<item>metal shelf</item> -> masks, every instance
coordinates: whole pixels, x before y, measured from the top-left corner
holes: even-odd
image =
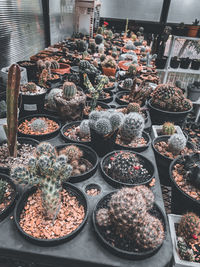
[[[185,73],[192,74],[200,74],[200,70],[187,69],[179,68],[175,69],[177,68],[172,68],[170,67],[166,70],[169,72]]]

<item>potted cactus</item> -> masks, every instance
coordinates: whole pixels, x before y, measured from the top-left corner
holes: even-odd
[[[79,71],[80,79],[80,83],[83,88],[85,88],[84,81],[84,74],[87,74],[92,84],[94,84],[96,76],[100,74],[100,72],[93,64],[86,60],[81,60],[79,64]]]
[[[77,89],[76,85],[72,82],[64,82],[62,90],[62,94],[55,94],[54,99],[59,116],[64,120],[77,120],[81,118],[82,118],[83,111],[86,101],[86,95],[81,91],[77,90]]]
[[[119,81],[118,88],[121,90],[131,90],[131,89],[133,85],[133,80],[130,78],[126,78],[126,79],[120,82]]]
[[[117,70],[117,66],[116,62],[112,56],[107,56],[103,62],[101,63],[103,72],[104,75],[109,76],[115,76],[116,70]]]
[[[93,223],[95,231],[102,244],[113,253],[119,256],[134,260],[147,258],[156,253],[162,245],[165,238],[165,231],[166,223],[163,215],[159,207],[154,202],[154,196],[151,190],[145,186],[137,186],[130,188],[123,188],[117,191],[112,192],[103,197],[97,204],[93,213]]]
[[[58,156],[54,147],[49,143],[43,142],[38,145],[34,155],[29,160],[28,167],[22,166],[17,166],[12,169],[12,179],[20,185],[27,185],[27,189],[23,194],[15,209],[14,218],[18,230],[24,237],[32,242],[42,245],[54,245],[65,241],[76,234],[83,226],[87,216],[87,205],[84,197],[79,190],[69,184],[63,183],[69,179],[72,171],[72,166],[68,162],[67,156],[63,155]],[[74,204],[71,205],[71,200]],[[63,228],[63,222],[65,226]]]
[[[114,146],[117,133],[120,126],[122,124],[124,115],[122,113],[108,110],[109,111],[102,111],[100,112],[96,111],[92,111],[89,115],[89,121],[91,140],[91,145],[100,157],[104,155],[112,150]]]
[[[171,135],[172,136],[166,135],[160,136],[154,139],[153,142],[153,147],[155,154],[157,164],[160,178],[162,184],[167,185],[171,184],[170,183],[169,174],[169,167],[172,161],[180,155],[184,155],[186,154],[193,153],[194,147],[191,143],[187,141],[184,135],[175,134]]]
[[[199,29],[198,23],[199,25],[199,20],[195,19],[194,23],[193,21],[192,24],[193,25],[189,26],[188,35],[190,37],[196,37]]]
[[[138,151],[142,151],[148,148],[150,142],[150,138],[148,134],[144,132],[145,122],[144,117],[140,114],[137,112],[130,112],[129,114],[125,115],[122,125],[120,126],[120,130],[118,134],[116,139],[116,143],[115,147],[118,149],[128,149]]]
[[[153,125],[152,127],[152,131],[153,139],[161,135],[174,135],[172,134],[176,133],[180,135],[184,135],[183,131],[182,130],[178,125],[174,125],[174,123],[168,121],[166,122],[162,125]]]

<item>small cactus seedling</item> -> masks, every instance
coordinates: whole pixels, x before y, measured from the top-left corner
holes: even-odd
[[[175,155],[179,154],[185,147],[186,145],[186,138],[182,135],[177,134],[173,134],[169,139],[168,142],[168,147],[171,152]]]
[[[173,135],[174,134],[176,130],[175,129],[174,123],[169,122],[165,122],[162,127],[162,133],[165,135]]]
[[[64,148],[64,149],[60,151],[60,155],[63,154],[67,156],[69,162],[73,162],[75,160],[79,160],[83,155],[83,154],[82,150],[75,145],[71,145]]]
[[[178,236],[177,241],[178,252],[181,258],[181,259],[192,262],[193,261],[195,261],[195,256],[193,250],[189,248],[189,247],[184,240],[184,238],[183,237],[179,237]]]
[[[71,99],[75,96],[77,92],[77,88],[75,84],[72,82],[65,82],[63,85],[63,94],[66,99]]]

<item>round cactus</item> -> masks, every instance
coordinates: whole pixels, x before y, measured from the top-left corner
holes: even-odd
[[[31,82],[30,82],[25,85],[23,86],[27,89],[25,90],[32,93],[35,93],[37,89],[37,85],[35,83]]]
[[[143,116],[138,113],[132,112],[127,115],[125,115],[125,118],[121,128],[121,135],[122,139],[129,142],[134,139],[137,138],[141,137],[143,129],[144,130],[145,125]]]
[[[109,120],[105,118],[101,118],[98,120],[97,121],[95,125],[95,129],[98,134],[102,135],[106,135],[112,132],[112,128],[111,124]]]
[[[106,59],[106,55],[104,54],[103,53],[100,57],[100,61],[102,62]]]
[[[173,135],[175,132],[175,128],[174,123],[169,122],[165,122],[162,127],[162,133],[165,135]]]
[[[132,41],[128,41],[125,46],[125,49],[130,50],[135,50],[136,48],[133,43]]]
[[[89,61],[85,60],[81,60],[79,64],[80,71],[81,70],[83,71],[90,68],[90,64]]]
[[[66,99],[71,99],[75,96],[77,92],[77,88],[75,84],[72,82],[65,82],[63,85],[63,93]]]
[[[124,113],[117,112],[113,113],[112,115],[112,112],[109,119],[112,127],[113,132],[114,131],[120,127],[123,122],[124,115],[122,114]]]
[[[128,74],[132,76],[134,76],[135,75],[137,70],[135,65],[133,64],[131,64],[128,69]]]
[[[132,102],[134,103],[129,103],[127,107],[127,113],[134,112],[140,113],[141,111],[140,105],[137,103],[136,103]]]
[[[44,62],[44,63],[46,67],[46,69],[49,69],[51,66],[51,62],[47,60]]]
[[[169,138],[168,143],[168,147],[171,152],[175,155],[179,154],[185,147],[186,145],[186,138],[182,135],[178,134],[174,134]]]
[[[98,111],[92,111],[89,115],[89,120],[97,121],[101,116],[101,113]]]
[[[102,35],[101,34],[97,34],[95,38],[95,43],[98,45],[102,43],[104,39]]]
[[[90,135],[90,131],[89,120],[83,120],[80,125],[79,128],[80,126],[80,132],[81,136],[86,136]]]
[[[33,131],[36,132],[41,132],[41,133],[45,131],[47,128],[48,127],[45,121],[41,119],[37,119],[33,121],[30,126]]]
[[[54,96],[59,95],[61,96],[62,94],[62,89],[56,88],[55,88],[51,90],[47,97],[47,102],[50,109],[56,109],[56,103],[54,99]]]
[[[71,162],[75,160],[79,160],[83,155],[83,153],[81,149],[75,145],[70,145],[64,148],[64,149],[60,151],[60,155],[64,154],[65,155],[67,156],[69,161]]]
[[[129,78],[128,78],[124,80],[123,83],[123,88],[130,89],[131,88],[133,84],[133,80]]]

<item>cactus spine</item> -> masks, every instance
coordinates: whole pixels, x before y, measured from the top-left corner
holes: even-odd
[[[70,99],[71,99],[76,95],[77,91],[76,85],[72,82],[65,82],[63,85],[63,93],[65,97],[65,98]]]
[[[9,69],[8,73],[7,92],[7,100],[6,98],[7,106],[7,124],[4,128],[7,135],[9,155],[12,157],[16,157],[17,155],[17,140],[18,120],[18,101],[20,86],[20,78],[21,80],[20,68],[17,64],[13,64]]]

